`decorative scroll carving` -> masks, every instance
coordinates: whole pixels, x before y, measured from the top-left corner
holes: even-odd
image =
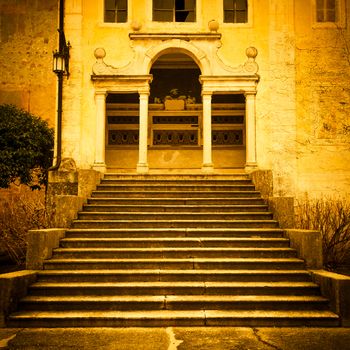
[[[166,116],[153,116],[153,124],[198,124],[198,116],[187,116],[181,115],[183,116],[170,116],[164,115]]]
[[[123,72],[127,72],[128,68],[131,67],[132,63],[133,62],[129,62],[126,66],[119,68],[114,67],[110,65],[107,65],[104,61],[105,55],[106,57],[106,52],[104,48],[98,48],[96,49],[95,49],[94,53],[96,60],[92,67],[92,71],[94,75],[107,75],[105,76],[112,75],[110,76],[123,74]]]
[[[213,130],[212,133],[212,142],[213,146],[216,145],[243,145],[243,130]]]
[[[222,69],[231,75],[238,75],[242,74],[253,75],[257,74],[259,70],[259,67],[255,60],[258,54],[258,50],[254,47],[248,47],[246,50],[246,55],[248,59],[243,65],[240,65],[236,67],[232,67],[224,63],[219,56],[216,56],[217,63],[222,67]]]
[[[108,123],[111,124],[139,124],[139,116],[108,116]]]
[[[109,130],[108,135],[108,144],[111,145],[138,145],[139,141],[139,130]]]
[[[214,115],[213,117],[212,115],[212,123],[215,124],[243,124],[244,122],[244,116],[242,115],[233,115],[229,116],[221,115],[223,116],[218,115]]]
[[[151,40],[143,40],[135,40],[138,42],[131,45],[134,51],[134,56],[130,62],[124,66],[120,67],[114,67],[105,63],[106,52],[104,48],[97,48],[94,53],[96,60],[92,67],[93,77],[94,80],[99,76],[127,76],[148,74],[149,70],[155,59],[160,53],[172,49],[177,49],[182,52],[186,52],[190,56],[191,56],[198,65],[204,76],[213,75],[225,77],[232,77],[244,75],[254,76],[258,79],[257,75],[259,67],[255,60],[259,51],[254,47],[247,47],[246,52],[247,60],[244,64],[234,67],[227,64],[220,58],[217,51],[221,45],[216,45],[215,42],[222,43],[218,40],[208,43],[208,35],[212,38],[221,35],[214,33],[206,34],[202,35],[198,34],[190,36],[190,41],[186,41],[187,36],[176,39],[172,37],[176,34],[171,34],[172,39],[166,40],[158,45],[153,45],[161,38],[158,33],[155,38],[151,33],[136,33],[131,35],[132,39],[136,38],[140,39],[143,35]]]
[[[198,145],[198,130],[153,130],[153,145],[170,145],[174,146],[189,145]]]

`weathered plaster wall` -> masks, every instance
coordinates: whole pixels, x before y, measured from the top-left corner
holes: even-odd
[[[298,164],[298,186],[297,190],[299,197],[307,192],[311,196],[332,195],[349,196],[350,192],[350,49],[350,30],[349,26],[350,12],[350,2],[346,0],[347,8],[342,15],[343,20],[347,19],[347,24],[344,28],[340,25],[321,27],[313,22],[312,9],[302,0],[296,0],[295,11],[301,15],[296,23],[296,92],[297,114],[297,139],[296,148]]]
[[[141,32],[208,32],[208,22],[216,18],[220,24],[219,31],[222,35],[221,44],[218,54],[225,64],[234,67],[246,62],[245,49],[250,46],[257,46],[259,53],[257,58],[260,68],[261,79],[257,99],[257,142],[259,165],[263,168],[274,168],[280,185],[274,188],[285,196],[294,191],[295,163],[290,147],[290,139],[295,137],[295,109],[293,84],[294,80],[294,55],[292,43],[293,29],[293,18],[290,14],[291,7],[286,7],[276,0],[264,1],[253,0],[251,3],[249,23],[236,25],[223,23],[222,0],[205,0],[198,2],[197,23],[156,23],[151,20],[151,0],[130,1],[129,23],[111,24],[103,23],[103,0],[92,3],[86,0],[74,1],[76,8],[80,7],[82,16],[81,31],[84,39],[80,46],[83,64],[81,75],[82,79],[75,85],[70,82],[70,95],[81,97],[81,116],[72,109],[66,112],[66,118],[72,126],[72,139],[67,137],[65,157],[76,155],[80,147],[80,155],[77,161],[79,166],[86,167],[93,162],[94,154],[93,147],[95,139],[95,105],[93,100],[94,92],[90,77],[91,67],[95,60],[93,54],[96,47],[103,47],[107,50],[106,63],[116,67],[123,67],[133,60],[135,54],[128,36],[131,31],[131,23],[136,21],[141,24]],[[77,28],[80,24],[75,23],[73,28],[67,28],[66,32],[73,47],[73,54],[76,46],[75,42],[79,41]],[[83,131],[79,142],[76,135],[78,131],[73,126],[80,124]],[[282,102],[278,101],[272,91],[280,91]],[[84,92],[82,97],[79,83]],[[287,63],[285,59],[286,53],[288,57]],[[75,17],[79,16],[76,10]],[[67,17],[72,16],[67,12]]]
[[[85,154],[91,152],[91,146],[93,142],[89,137],[88,129],[85,127],[84,120],[90,117],[82,111],[83,95],[87,101],[92,100],[89,104],[89,108],[94,108],[94,100],[93,95],[88,97],[88,89],[82,84],[84,71],[84,66],[83,62],[89,60],[89,56],[84,56],[83,51],[83,42],[88,41],[88,37],[83,37],[82,26],[82,18],[83,14],[82,7],[82,0],[65,0],[65,32],[66,40],[70,42],[71,46],[70,53],[70,75],[69,79],[64,81],[63,96],[62,140],[62,150],[63,158],[73,158],[79,169],[82,165],[81,157]],[[85,148],[80,146],[87,138],[91,144],[85,144]],[[87,163],[85,168],[90,168]],[[89,74],[89,70],[85,73]]]
[[[49,122],[53,127],[55,118],[55,102],[56,80],[55,76],[52,72],[52,52],[57,46],[57,0],[18,0],[14,1],[0,0],[0,103],[7,103],[14,104],[41,117]]]
[[[97,47],[104,47],[107,52],[106,62],[116,67],[126,66],[135,56],[128,34],[132,32],[131,23],[136,21],[141,24],[141,32],[208,32],[208,22],[216,18],[220,23],[221,46],[217,53],[224,63],[235,68],[246,60],[245,49],[254,45],[259,51],[257,58],[261,78],[258,87],[256,112],[257,152],[260,169],[272,169],[274,178],[274,194],[282,196],[329,193],[349,194],[350,183],[349,110],[350,92],[349,25],[342,28],[320,28],[314,27],[312,1],[296,0],[251,0],[250,5],[250,16],[247,24],[239,25],[222,23],[222,0],[203,0],[198,2],[197,23],[152,23],[151,0],[129,1],[129,23],[109,24],[103,23],[103,0],[66,0],[66,38],[72,43],[70,80],[64,80],[63,143],[63,157],[73,158],[79,168],[90,168],[93,163],[96,132],[94,89],[91,80],[91,68],[95,60],[93,53]],[[56,79],[51,70],[52,52],[57,46],[57,1],[0,0],[1,17],[0,26],[0,102],[14,103],[53,122],[55,114],[55,93]],[[350,18],[350,4],[346,1],[346,19]]]

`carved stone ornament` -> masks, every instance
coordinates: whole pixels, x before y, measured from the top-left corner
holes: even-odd
[[[251,73],[253,74],[258,72],[259,68],[258,64],[256,63],[255,59],[258,53],[257,49],[254,47],[248,47],[246,50],[246,54],[248,58],[244,65],[244,70],[249,73]]]
[[[203,75],[225,76],[229,77],[242,75],[257,76],[259,67],[255,60],[259,51],[254,47],[248,47],[246,50],[247,61],[242,65],[232,67],[224,62],[218,55],[218,50],[220,46],[215,42],[205,42],[201,40],[190,42],[179,39],[170,39],[157,44],[153,43],[149,48],[149,42],[145,47],[140,39],[141,43],[133,45],[134,53],[133,59],[126,66],[117,68],[106,64],[104,60],[106,56],[106,52],[104,48],[97,48],[94,52],[96,60],[92,67],[93,75],[97,76],[138,75],[147,75],[155,59],[160,56],[162,52],[175,51],[186,53],[193,58],[201,70]]]
[[[137,32],[141,30],[142,26],[142,24],[138,21],[134,20],[131,24],[131,26],[130,24],[132,30],[135,32]]]
[[[217,32],[219,28],[219,24],[218,21],[217,21],[213,19],[214,20],[209,21],[208,23],[208,27],[211,32]]]
[[[104,62],[104,58],[106,57],[106,52],[104,48],[96,48],[94,52],[95,57],[97,61],[93,64],[92,71],[94,75],[118,75],[123,74],[123,70],[127,69],[125,68],[127,67],[118,68],[108,65]]]

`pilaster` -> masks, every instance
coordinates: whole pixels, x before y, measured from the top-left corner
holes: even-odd
[[[202,171],[207,173],[213,172],[214,170],[212,159],[212,131],[211,110],[212,92],[202,92],[203,110],[203,160]]]
[[[147,173],[149,169],[148,166],[148,148],[147,150],[148,144],[148,109],[149,89],[146,91],[143,90],[139,92],[139,98],[140,102],[139,107],[139,158],[137,166],[137,173]]]
[[[106,112],[105,114],[106,108],[106,91],[95,91],[96,117],[96,124],[95,131],[96,129],[95,149],[95,159],[93,169],[99,171],[103,173],[106,172],[105,155],[105,136]]]
[[[257,168],[257,164],[256,141],[256,92],[245,92],[246,102],[246,160],[245,169],[247,172],[251,172]]]

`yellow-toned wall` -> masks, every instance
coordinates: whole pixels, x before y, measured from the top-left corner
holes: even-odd
[[[81,98],[79,105],[80,115],[77,109],[66,110],[67,136],[65,154],[78,160],[79,166],[88,167],[93,163],[94,157],[93,145],[95,141],[95,119],[94,90],[90,77],[92,65],[95,61],[93,53],[96,48],[103,47],[107,51],[106,63],[115,67],[121,67],[133,60],[134,54],[128,35],[132,31],[131,22],[141,23],[141,32],[163,32],[172,33],[185,32],[189,33],[208,32],[208,22],[213,19],[217,19],[220,25],[219,31],[222,35],[220,48],[218,54],[221,60],[226,64],[233,67],[240,65],[246,60],[245,49],[250,46],[255,46],[259,52],[257,59],[260,68],[259,73],[261,77],[258,88],[256,112],[257,112],[257,150],[259,167],[273,169],[276,181],[275,192],[280,195],[291,195],[295,193],[296,187],[295,183],[297,171],[295,142],[296,132],[294,25],[294,9],[291,1],[269,0],[270,1],[254,0],[250,2],[250,16],[247,24],[223,24],[222,0],[209,0],[197,1],[197,23],[157,23],[151,21],[151,0],[129,1],[129,23],[121,24],[104,24],[102,20],[103,16],[103,1],[74,0],[74,8],[67,8],[67,22],[72,21],[71,28],[66,26],[66,34],[72,44],[72,56],[76,55],[81,64],[76,82],[72,83],[74,72],[66,90],[67,94],[75,98]],[[79,125],[81,132],[76,131]]]
[[[318,196],[323,195],[349,196],[350,192],[350,54],[350,31],[349,27],[350,9],[350,1],[344,1],[342,11],[342,21],[348,20],[337,25],[322,26],[315,24],[311,3],[300,0],[296,0],[295,13],[299,14],[296,21],[296,38],[295,42],[296,62],[296,84],[297,128],[296,148],[297,152],[298,166],[297,179],[299,196],[307,192],[312,195]]]
[[[66,34],[72,44],[72,57],[76,48],[74,36],[78,33],[76,29],[79,24],[81,28],[81,34],[84,39],[79,49],[83,58],[83,73],[80,81],[84,96],[82,96],[81,126],[84,133],[79,141],[79,146],[71,147],[67,145],[66,150],[67,156],[76,154],[78,147],[82,150],[79,162],[81,166],[87,166],[93,162],[94,152],[87,152],[88,146],[93,144],[95,123],[93,94],[94,90],[90,79],[91,67],[95,60],[93,53],[96,48],[101,47],[105,48],[107,55],[105,59],[106,63],[116,67],[122,67],[128,64],[133,58],[135,54],[130,44],[129,33],[134,31],[130,28],[133,21],[141,24],[141,32],[153,33],[157,32],[180,33],[190,33],[209,32],[208,22],[213,19],[217,19],[221,25],[219,31],[222,35],[222,44],[218,55],[226,65],[234,67],[244,63],[246,59],[245,51],[248,46],[256,46],[259,51],[259,59],[260,69],[266,71],[268,66],[263,63],[268,61],[269,50],[267,38],[269,34],[268,6],[264,2],[256,1],[251,6],[251,14],[248,24],[236,25],[222,23],[222,9],[220,0],[212,1],[207,0],[198,1],[197,22],[193,23],[156,23],[151,20],[151,0],[129,1],[129,22],[124,24],[109,24],[103,23],[103,1],[101,0],[95,2],[84,0],[81,3],[81,24],[74,23],[74,30],[67,27]],[[260,137],[260,149],[265,148],[269,138]],[[77,84],[71,84],[72,96],[79,94]],[[71,113],[66,121],[72,125],[72,120],[79,117]],[[77,6],[71,15],[67,12],[68,22],[70,17],[77,17]],[[66,142],[71,144],[73,140],[69,138]],[[266,163],[266,168],[272,165]],[[265,101],[262,94],[261,101]],[[76,125],[80,123],[76,121]]]
[[[96,115],[93,84],[91,80],[92,66],[95,62],[94,50],[101,46],[108,52],[104,62],[115,67],[123,67],[134,59],[133,41],[128,38],[134,21],[141,25],[140,33],[195,33],[208,32],[208,22],[215,18],[220,24],[218,32],[222,35],[218,56],[228,66],[235,67],[246,62],[245,49],[250,46],[258,48],[259,80],[256,99],[256,114],[257,156],[259,168],[273,170],[276,195],[321,195],[321,193],[350,195],[350,155],[349,146],[350,124],[349,120],[350,42],[349,28],[350,8],[349,0],[343,0],[344,19],[348,19],[345,28],[321,28],[314,25],[313,9],[314,0],[249,0],[249,19],[247,25],[223,24],[222,0],[197,0],[197,23],[160,23],[152,22],[151,0],[129,0],[129,22],[124,24],[103,24],[103,0],[66,0],[66,38],[72,43],[71,58],[71,77],[64,82],[63,141],[63,157],[72,157],[80,168],[90,168],[94,162],[96,134]],[[46,119],[53,120],[55,113],[55,78],[51,71],[51,54],[56,45],[57,9],[49,8],[55,1],[51,0],[44,3],[37,0],[30,10],[26,8],[26,17],[30,24],[37,19],[36,28],[18,23],[13,33],[5,41],[3,29],[1,33],[0,62],[1,75],[0,97],[24,106],[30,105],[30,109]],[[135,168],[137,159],[135,154],[131,158]],[[0,0],[1,7],[9,1]],[[23,0],[15,3],[28,3]],[[215,153],[214,160],[220,156]]]
[[[55,116],[55,103],[56,77],[52,70],[52,52],[57,46],[57,26],[58,6],[56,0],[36,1],[17,0],[17,1],[0,0],[0,104],[13,104],[49,121],[50,126],[54,126]]]

